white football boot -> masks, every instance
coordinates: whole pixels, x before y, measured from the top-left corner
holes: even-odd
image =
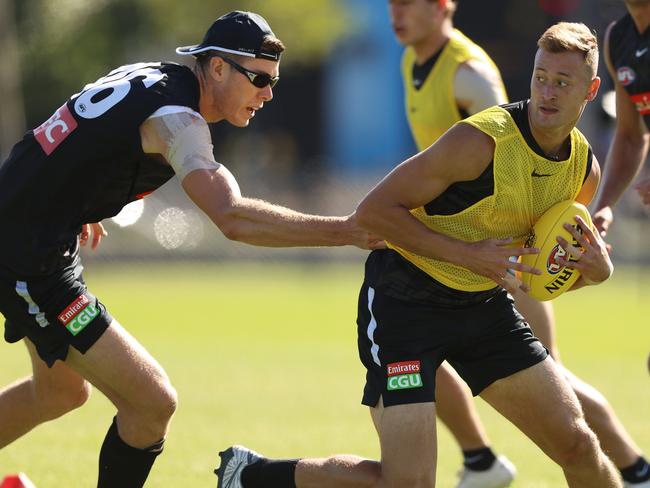
[[[217,488],[242,488],[241,477],[241,472],[245,467],[258,461],[264,457],[261,455],[243,446],[235,445],[219,453],[221,460],[220,466],[214,471],[218,477],[218,481]]]
[[[455,488],[504,488],[510,486],[516,475],[516,467],[504,456],[499,454],[493,464],[488,470],[480,471],[471,470],[464,467],[459,473],[459,481]]]

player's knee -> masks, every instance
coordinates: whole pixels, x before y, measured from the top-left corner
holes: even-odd
[[[42,416],[44,420],[51,420],[59,417],[85,404],[91,395],[92,387],[90,383],[82,379],[78,381],[69,382],[64,385],[51,385],[51,387],[37,387],[36,392],[37,402]]]
[[[566,432],[562,442],[557,447],[555,459],[561,466],[565,468],[578,465],[582,465],[590,462],[598,457],[599,443],[596,436],[582,419]]]
[[[156,397],[150,405],[147,412],[155,424],[167,425],[174,414],[176,410],[178,402],[178,397],[177,392],[168,380],[159,385],[156,393]]]
[[[162,407],[164,415],[169,419],[173,416],[177,408],[178,402],[178,394],[175,388],[170,384],[172,383],[167,383],[165,390],[164,397],[162,403]]]
[[[169,425],[174,414],[178,403],[177,393],[173,386],[168,382],[158,383],[156,389],[139,402],[137,407],[129,405],[123,405],[120,411],[122,421],[138,432],[141,438],[146,438],[148,442],[153,443],[166,436]]]

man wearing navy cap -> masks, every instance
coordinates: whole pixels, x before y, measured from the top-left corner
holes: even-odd
[[[177,395],[162,367],[109,313],[103,303],[89,291],[83,279],[78,246],[90,243],[94,250],[105,234],[100,220],[116,215],[127,203],[142,198],[176,175],[189,196],[229,239],[262,246],[328,246],[353,245],[372,249],[383,245],[357,226],[355,216],[329,217],[303,214],[259,200],[242,197],[234,176],[214,159],[208,123],[224,120],[243,128],[273,95],[272,88],[278,81],[280,55],[285,47],[260,15],[236,11],[216,19],[199,45],[180,48],[176,52],[197,57],[193,69],[167,62],[140,63],[117,68],[71,97],[46,121],[29,132],[14,147],[8,159],[0,167],[0,228],[4,229],[0,247],[0,312],[5,318],[5,339],[9,342],[25,341],[32,362],[34,374],[0,390],[0,449],[43,422],[59,417],[86,402],[93,384],[115,405],[117,412],[100,449],[98,486],[102,488],[142,488],[156,457],[160,454],[177,401]]]

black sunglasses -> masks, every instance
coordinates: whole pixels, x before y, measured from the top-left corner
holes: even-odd
[[[228,64],[247,77],[251,83],[255,86],[259,88],[263,88],[269,85],[273,88],[277,83],[279,81],[279,77],[271,77],[270,75],[263,73],[258,73],[248,70],[237,63],[228,58],[223,57],[223,60]]]

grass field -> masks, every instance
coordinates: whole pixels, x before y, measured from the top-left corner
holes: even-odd
[[[359,404],[364,374],[357,359],[355,321],[357,293],[361,278],[362,265],[202,265],[97,266],[85,274],[91,290],[105,302],[114,316],[149,349],[165,368],[178,391],[180,402],[164,454],[159,458],[147,487],[216,487],[216,478],[212,473],[219,450],[233,443],[242,443],[273,457],[319,456],[345,452],[376,458],[379,450],[367,410]],[[606,395],[641,448],[650,453],[650,380],[645,363],[650,347],[650,269],[619,269],[608,283],[557,299],[558,333],[564,364]],[[83,408],[39,428],[0,452],[0,475],[24,470],[39,488],[79,488],[96,486],[97,453],[114,410],[97,391]],[[509,456],[519,467],[518,488],[564,487],[562,473],[530,442],[480,400],[476,402],[495,448]],[[460,453],[444,428],[439,428],[438,488],[454,487],[455,474],[461,463]],[[30,371],[23,346],[3,344],[1,350],[0,384],[5,384]]]

